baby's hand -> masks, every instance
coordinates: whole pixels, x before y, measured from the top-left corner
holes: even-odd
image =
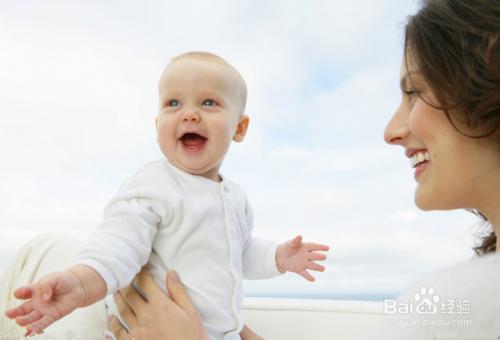
[[[277,266],[280,272],[292,271],[298,274],[310,281],[314,281],[314,277],[307,270],[311,270],[323,272],[326,268],[313,261],[322,261],[326,259],[327,255],[317,252],[320,251],[328,251],[330,246],[313,243],[302,243],[302,236],[299,235],[293,239],[279,245],[276,254],[276,260]]]
[[[87,298],[87,293],[80,279],[70,271],[66,270],[49,274],[40,279],[37,283],[19,288],[14,291],[14,296],[19,299],[28,300],[21,305],[12,309],[6,311],[6,316],[15,320],[21,326],[26,326],[27,331],[25,336],[29,336],[42,333],[45,328],[77,308],[84,305]]]

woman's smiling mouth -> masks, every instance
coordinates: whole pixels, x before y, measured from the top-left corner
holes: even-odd
[[[412,167],[413,168],[414,168],[421,165],[423,163],[429,162],[430,160],[430,154],[426,151],[418,151],[420,152],[415,152],[410,158],[410,163]]]
[[[415,169],[414,177],[417,181],[420,176],[426,169],[429,165],[430,161],[430,155],[428,151],[422,150],[424,151],[419,151],[414,153],[410,158],[410,163],[413,169],[414,167]]]

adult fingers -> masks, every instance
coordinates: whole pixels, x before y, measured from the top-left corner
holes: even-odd
[[[179,278],[178,274],[174,270],[167,272],[167,288],[170,298],[179,306],[187,312],[198,315],[197,309],[194,306],[185,289]]]
[[[121,323],[118,318],[114,315],[110,315],[108,318],[108,322],[107,326],[109,334],[110,333],[112,333],[116,340],[123,340],[128,339],[128,332]],[[109,339],[114,339],[110,337],[109,337]]]
[[[120,293],[122,297],[130,308],[135,311],[137,308],[141,308],[146,302],[142,297],[133,284],[130,284],[130,285],[120,291]]]
[[[143,294],[147,302],[149,296],[153,296],[157,294],[164,294],[158,286],[151,275],[147,270],[143,268],[136,277],[134,281],[135,285],[139,290],[139,292]]]
[[[114,300],[118,311],[121,317],[124,321],[126,323],[130,326],[133,327],[138,324],[137,323],[137,316],[133,309],[131,307],[123,297],[121,293],[119,292],[113,295]],[[125,326],[120,324],[122,323],[119,321],[121,320],[117,319],[118,323],[123,327],[121,328],[125,328]]]
[[[311,270],[323,272],[325,269],[325,267],[314,262],[309,262],[307,266],[307,268]]]
[[[122,328],[120,323],[115,315],[109,315],[107,319],[107,330],[116,336],[120,331],[121,329]]]
[[[315,279],[307,270],[304,270],[299,273],[299,275],[300,275],[306,279],[307,280],[312,282],[316,280]]]
[[[263,340],[265,339],[261,337],[252,330],[246,325],[244,325],[244,327],[240,333],[241,340],[242,339],[250,339],[259,340]]]

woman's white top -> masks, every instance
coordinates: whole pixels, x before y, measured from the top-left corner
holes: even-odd
[[[252,236],[253,216],[245,192],[235,183],[224,177],[219,183],[200,176],[192,175],[174,167],[164,159],[147,165],[123,185],[105,209],[103,220],[86,241],[75,262],[93,267],[104,278],[109,294],[130,284],[136,274],[146,263],[160,288],[165,289],[165,277],[168,270],[176,270],[198,310],[212,339],[239,339],[238,334],[243,326],[241,314],[242,298],[242,279],[262,279],[279,275],[275,260],[277,243]]]
[[[485,256],[479,257],[444,270],[439,271],[423,279],[394,302],[389,303],[385,302],[384,309],[384,323],[375,339],[394,340],[416,340],[439,339],[469,340],[500,339],[500,252]]]

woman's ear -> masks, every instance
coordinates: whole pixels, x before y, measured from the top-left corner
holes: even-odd
[[[249,124],[249,117],[245,115],[243,115],[240,119],[237,125],[235,134],[233,137],[233,141],[237,142],[241,142],[243,141],[247,131]]]

